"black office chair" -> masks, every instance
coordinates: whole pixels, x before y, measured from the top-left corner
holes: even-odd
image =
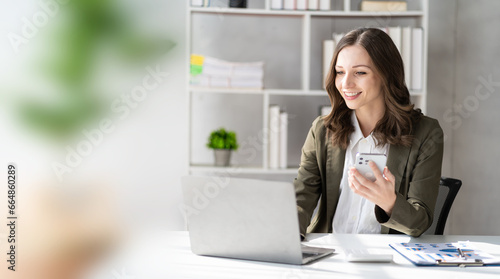
[[[436,203],[433,222],[430,228],[423,234],[438,235],[443,235],[444,230],[448,215],[455,198],[462,184],[462,181],[454,178],[441,177],[439,191]]]

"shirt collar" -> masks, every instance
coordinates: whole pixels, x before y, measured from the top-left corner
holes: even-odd
[[[363,139],[364,137],[360,128],[359,123],[356,116],[354,109],[351,113],[351,121],[354,127],[354,131],[350,136],[350,144],[352,145],[356,144],[359,140]]]
[[[362,132],[354,110],[351,113],[351,121],[353,125],[355,130],[354,131],[350,136],[350,145],[352,146],[358,143],[360,140],[365,139],[369,142],[372,147],[373,145],[373,147],[377,145],[377,140],[373,137],[373,133],[371,133],[365,138]]]

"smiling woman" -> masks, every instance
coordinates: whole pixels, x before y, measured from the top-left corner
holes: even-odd
[[[347,33],[337,45],[326,82],[326,87],[333,109],[329,115],[317,118],[313,123],[302,150],[301,163],[295,183],[296,194],[301,234],[308,232],[361,233],[403,233],[418,237],[431,225],[439,184],[443,151],[443,133],[437,121],[425,116],[411,104],[409,91],[405,83],[403,63],[398,50],[388,35],[379,29],[371,28],[360,28]],[[381,172],[373,162],[369,164],[375,176],[375,181],[368,180],[353,167],[357,153],[379,153],[387,156],[387,164]],[[319,210],[311,223],[311,218],[319,199]]]
[[[348,108],[352,110],[356,110],[356,114],[358,118],[366,119],[360,123],[363,134],[365,137],[372,131],[378,121],[383,115],[385,111],[384,99],[381,90],[381,79],[373,64],[367,51],[362,47],[358,45],[353,45],[344,48],[339,54],[337,58],[337,62],[335,66],[336,73],[335,86],[344,99]]]

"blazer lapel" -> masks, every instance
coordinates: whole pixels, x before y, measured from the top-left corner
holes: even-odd
[[[395,177],[395,191],[398,193],[401,185],[401,181],[405,171],[409,157],[410,152],[411,148],[402,146],[390,145],[388,157],[387,161],[387,165],[388,169],[392,172]]]
[[[328,153],[326,165],[327,169],[325,173],[327,173],[326,184],[327,209],[328,215],[327,219],[328,221],[328,232],[331,228],[331,222],[333,218],[333,214],[336,209],[339,197],[340,184],[343,174],[346,150],[339,147],[334,147],[331,141],[327,141],[327,147]]]

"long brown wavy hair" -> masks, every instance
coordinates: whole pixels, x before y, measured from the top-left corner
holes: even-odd
[[[385,102],[385,114],[377,123],[373,131],[373,135],[379,146],[384,144],[410,146],[413,139],[412,135],[414,126],[422,115],[420,109],[415,109],[411,103],[409,91],[405,83],[403,61],[397,48],[390,37],[384,31],[374,28],[359,28],[349,32],[337,44],[326,81],[326,90],[333,108],[330,114],[324,117],[324,122],[334,145],[346,149],[349,144],[349,136],[354,130],[350,115],[352,110],[348,108],[341,94],[335,86],[336,74],[335,66],[339,52],[347,46],[358,45],[364,48],[368,53],[375,67],[376,72],[382,80],[382,92]]]

